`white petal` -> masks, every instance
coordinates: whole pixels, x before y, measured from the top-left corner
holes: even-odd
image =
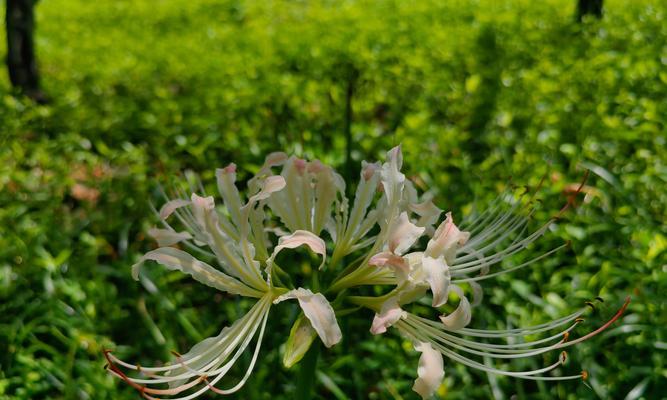
[[[319,234],[324,227],[327,221],[331,217],[332,206],[338,197],[338,193],[344,194],[345,190],[345,184],[343,179],[331,168],[320,163],[316,160],[309,164],[309,171],[315,178],[314,189],[315,201],[313,213],[313,232]]]
[[[454,224],[451,212],[447,212],[445,221],[442,222],[427,245],[426,255],[436,258],[442,256],[444,256],[448,265],[452,265],[455,258],[457,249],[466,243],[470,236],[470,232],[463,232]]]
[[[186,206],[190,204],[190,200],[180,199],[175,199],[169,201],[162,206],[159,213],[161,219],[165,219],[169,217],[176,209]]]
[[[418,372],[418,376],[413,386],[413,390],[419,394],[424,399],[430,398],[435,392],[441,384],[444,377],[444,366],[442,354],[434,349],[428,342],[421,342],[415,345],[416,350],[422,353],[419,360]]]
[[[396,202],[400,201],[400,197],[403,189],[403,184],[405,180],[405,175],[400,172],[402,165],[402,155],[400,146],[396,146],[387,152],[386,162],[382,165],[381,176],[382,183],[389,205],[392,205]]]
[[[386,332],[387,328],[391,326],[401,319],[406,313],[400,307],[396,298],[393,297],[383,303],[382,307],[379,314],[375,314],[370,331],[373,334],[381,334]]]
[[[417,226],[411,223],[406,212],[402,212],[397,220],[395,220],[390,231],[388,240],[390,240],[388,244],[389,250],[399,255],[401,255],[411,247],[423,233],[425,228]]]
[[[422,266],[426,279],[430,286],[433,296],[432,307],[439,307],[447,302],[450,287],[451,277],[449,269],[442,257],[436,259],[426,256],[422,257]]]
[[[216,169],[216,174],[218,189],[221,196],[234,224],[240,229],[241,218],[240,211],[242,204],[239,192],[235,184],[236,178],[236,165],[232,163],[226,167],[221,169]]]
[[[148,230],[148,234],[155,239],[160,247],[165,246],[170,246],[179,242],[186,240],[192,239],[192,235],[187,232],[177,232],[172,230],[166,229],[152,228]]]
[[[455,311],[448,315],[444,315],[440,316],[440,319],[445,326],[451,330],[458,330],[463,328],[469,324],[471,320],[471,307],[469,302],[464,295],[462,290],[457,285],[452,285],[452,289],[460,296],[460,302]]]
[[[326,246],[324,240],[309,231],[298,230],[288,236],[284,236],[279,239],[278,246],[275,247],[269,260],[267,260],[267,264],[271,264],[280,251],[285,248],[293,249],[306,244],[312,251],[322,256],[322,262],[319,267],[321,269],[324,265],[326,257]]]
[[[250,288],[236,279],[217,270],[211,266],[195,258],[188,253],[171,247],[163,247],[146,253],[140,260],[140,261],[132,266],[132,275],[135,280],[138,280],[140,267],[145,261],[152,260],[161,264],[170,270],[177,270],[190,275],[199,282],[222,291],[253,297],[257,297],[262,293]]]
[[[318,334],[325,346],[329,348],[339,342],[343,337],[335,316],[334,310],[324,296],[320,293],[315,294],[307,289],[299,288],[290,291],[276,298],[273,302],[275,304],[291,299],[297,299],[305,315],[310,321],[313,327]]]

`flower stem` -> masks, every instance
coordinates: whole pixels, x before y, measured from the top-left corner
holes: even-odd
[[[319,340],[315,340],[301,362],[301,364],[297,380],[296,396],[294,397],[298,400],[309,400],[313,398],[313,390],[315,386],[317,363],[320,351],[321,343]]]

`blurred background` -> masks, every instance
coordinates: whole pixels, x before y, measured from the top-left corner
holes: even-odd
[[[183,351],[243,314],[249,305],[176,274],[153,267],[143,285],[130,279],[130,265],[155,244],[144,233],[156,222],[149,201],[158,201],[157,185],[191,170],[212,185],[216,168],[235,161],[243,181],[259,168],[266,153],[280,150],[332,163],[347,177],[357,177],[361,160],[378,160],[391,145],[403,144],[406,174],[457,219],[485,206],[512,181],[533,187],[546,174],[537,221],[555,214],[587,168],[591,173],[576,210],[569,212],[526,257],[570,239],[573,246],[532,268],[484,282],[486,306],[474,315],[473,328],[537,324],[567,314],[599,294],[605,300],[581,331],[590,330],[610,317],[628,294],[634,298],[624,319],[603,334],[571,350],[563,371],[576,374],[584,368],[591,374],[588,382],[536,383],[491,376],[445,361],[446,378],[437,395],[449,399],[667,399],[667,226],[667,3],[660,0],[604,0],[602,16],[596,16],[601,1],[551,0],[401,1],[43,0],[34,4],[34,44],[39,80],[13,43],[9,50],[19,64],[18,89],[12,86],[4,63],[0,73],[0,399],[132,399],[140,396],[104,371],[103,348],[113,348],[123,357],[146,366],[170,358],[169,350]],[[373,338],[368,331],[371,313],[344,322],[345,343],[322,354],[316,390],[320,399],[410,399],[419,355],[396,333]],[[297,372],[282,368],[280,351],[296,313],[273,312],[258,366],[237,399],[292,399]],[[6,26],[18,42],[31,30],[18,17]],[[512,365],[516,368],[537,368],[558,355]],[[1,38],[0,54],[7,54],[7,39]],[[7,0],[11,8],[27,1]]]

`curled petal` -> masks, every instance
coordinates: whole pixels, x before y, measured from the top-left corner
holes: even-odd
[[[383,303],[380,313],[375,315],[370,332],[375,335],[385,333],[388,327],[390,327],[407,314],[400,307],[396,298],[393,297]]]
[[[390,231],[388,244],[389,250],[396,254],[401,255],[411,247],[424,232],[425,228],[417,226],[411,223],[406,212],[402,212],[397,220],[395,220]]]
[[[462,290],[457,285],[452,285],[452,289],[460,296],[460,302],[455,311],[450,314],[440,316],[440,319],[448,330],[458,330],[463,328],[469,324],[471,320],[471,305],[464,295]]]
[[[324,241],[319,237],[308,231],[298,230],[288,236],[284,236],[279,239],[279,243],[275,248],[270,258],[266,263],[270,265],[281,250],[285,248],[293,249],[303,245],[307,246],[314,252],[322,256],[322,262],[319,267],[321,269],[324,265],[326,257],[326,246]]]
[[[267,199],[272,193],[282,190],[286,185],[285,179],[281,176],[268,176],[265,180],[261,188],[260,192],[250,198],[246,206],[253,204],[258,201]]]
[[[192,239],[192,235],[187,232],[178,232],[171,230],[167,229],[151,228],[147,233],[157,241],[159,246],[170,246],[174,244],[178,243],[184,240]]]
[[[180,199],[175,199],[169,201],[162,206],[159,212],[160,218],[164,220],[168,218],[176,209],[186,206],[190,204],[190,200]]]
[[[428,342],[421,342],[415,345],[415,350],[422,352],[419,361],[418,372],[418,376],[413,386],[413,390],[419,394],[424,399],[430,398],[439,387],[444,377],[444,366],[442,354],[434,349]]]
[[[424,256],[422,260],[422,268],[426,276],[426,280],[429,284],[433,295],[432,307],[438,307],[446,303],[447,301],[450,288],[451,277],[449,268],[442,257],[436,259],[426,256]]]
[[[207,264],[195,258],[187,252],[170,247],[163,247],[146,253],[140,260],[140,261],[132,266],[132,275],[135,280],[139,279],[140,266],[145,262],[149,260],[156,261],[170,270],[177,270],[190,275],[196,280],[206,285],[229,293],[252,297],[261,297],[262,293],[245,285],[234,278],[219,271]]]
[[[311,324],[321,339],[325,346],[329,348],[339,342],[343,336],[335,316],[334,310],[324,296],[320,293],[314,293],[307,289],[299,288],[290,291],[276,298],[273,302],[275,304],[291,299],[297,299],[306,317],[310,320]]]
[[[450,212],[448,212],[445,219],[437,229],[432,238],[429,242],[426,249],[425,254],[435,258],[442,256],[444,256],[448,265],[452,265],[455,258],[457,249],[466,243],[470,236],[470,232],[462,232],[454,223]]]

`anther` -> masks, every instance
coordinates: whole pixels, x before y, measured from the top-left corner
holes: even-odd
[[[598,296],[594,298],[596,299],[596,300],[600,302],[604,302],[604,299],[601,297]]]
[[[589,301],[586,301],[585,303],[586,305],[591,307],[594,312],[596,309],[593,303]]]
[[[587,380],[589,376],[588,372],[584,370],[584,371],[581,372],[581,375],[583,380]]]
[[[563,337],[563,342],[567,342],[567,339],[568,341],[570,335],[569,332],[564,332]]]
[[[578,318],[576,318],[575,321],[577,323],[581,323],[585,321],[585,319],[580,317]]]
[[[567,359],[567,352],[565,351],[564,350],[561,354],[561,364],[564,364]]]

